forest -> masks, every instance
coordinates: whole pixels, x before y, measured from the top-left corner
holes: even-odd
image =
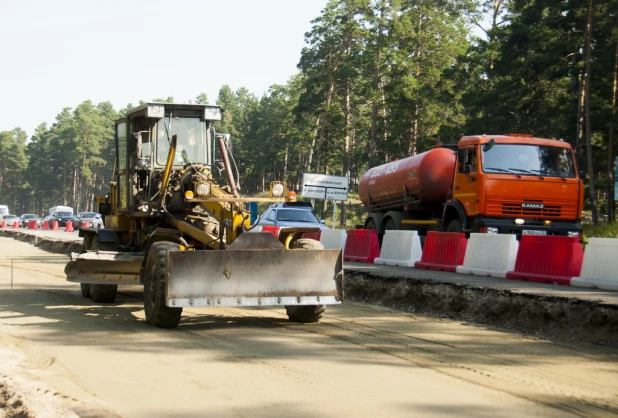
[[[595,224],[602,215],[615,220],[614,183],[618,72],[618,2],[614,0],[330,0],[305,37],[306,47],[299,51],[298,73],[282,84],[273,84],[261,98],[244,88],[234,91],[224,84],[213,101],[197,90],[194,98],[141,98],[150,101],[209,103],[221,104],[226,111],[217,131],[231,133],[244,196],[252,196],[267,189],[271,180],[285,180],[291,189],[299,190],[304,172],[349,176],[352,191],[367,168],[430,149],[437,143],[454,144],[462,135],[489,133],[526,133],[569,142],[576,151],[579,168],[585,178],[587,207]],[[33,212],[41,214],[51,205],[66,204],[78,210],[93,210],[95,195],[106,194],[114,167],[113,122],[134,105],[116,110],[110,102],[94,103],[88,101],[62,109],[51,126],[41,123],[30,137],[19,127],[0,133],[0,203],[8,205],[13,213]]]

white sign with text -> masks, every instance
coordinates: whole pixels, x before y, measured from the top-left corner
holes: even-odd
[[[339,201],[347,201],[348,197],[348,189],[349,181],[348,177],[334,176],[326,175],[322,174],[304,173],[303,179],[302,196],[304,198],[315,199],[323,199]]]

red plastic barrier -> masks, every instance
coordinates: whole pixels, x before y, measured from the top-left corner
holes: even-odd
[[[380,251],[378,237],[375,230],[356,229],[347,231],[347,237],[344,252],[344,260],[358,262],[373,263],[374,259],[380,256]]]
[[[317,241],[319,241],[320,240],[321,232],[319,231],[317,232],[309,232],[303,233],[302,239],[303,238],[313,239]]]
[[[73,223],[71,222],[67,222],[65,228],[65,232],[74,232]]]
[[[424,269],[455,272],[458,265],[463,265],[467,244],[467,240],[464,233],[450,232],[433,232],[428,232],[424,245],[421,260],[414,263],[414,267]]]
[[[29,220],[28,223],[28,229],[38,229],[38,222],[35,220]]]
[[[281,228],[282,227],[275,226],[271,226],[267,225],[262,227],[262,232],[271,232],[274,236],[278,238]]]
[[[54,220],[53,222],[52,220],[52,225],[51,230],[59,230],[58,221]]]
[[[87,228],[89,224],[87,221],[82,221],[80,225],[81,228]]]
[[[2,221],[0,224],[0,228],[7,228],[7,224],[6,221]]]
[[[14,221],[12,227],[14,229],[20,229],[18,222],[19,221]]]
[[[583,259],[583,248],[577,237],[523,235],[520,242],[514,271],[506,272],[506,279],[525,280],[544,283],[552,283],[564,285],[570,285],[571,277],[579,277]]]
[[[45,222],[42,222],[42,229],[45,230],[50,230],[49,223],[47,221],[43,221]]]

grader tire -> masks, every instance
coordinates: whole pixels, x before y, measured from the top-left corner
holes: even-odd
[[[161,241],[153,243],[148,251],[144,273],[144,305],[146,320],[148,324],[161,328],[172,329],[177,327],[180,321],[182,313],[182,308],[174,308],[166,306],[165,294],[166,282],[166,256],[168,251],[181,249],[177,243]]]
[[[118,285],[96,284],[89,284],[89,294],[92,300],[97,303],[114,303],[117,293]],[[94,251],[100,250],[105,251],[113,251],[116,249],[114,244],[108,243],[101,243],[97,234],[91,238],[92,240],[89,248]],[[84,294],[83,289],[81,294]]]
[[[86,283],[80,283],[81,293],[84,298],[90,298],[90,285]]]
[[[97,303],[113,303],[116,299],[118,285],[94,284],[89,284],[89,290],[90,296],[93,301]]]
[[[303,323],[316,323],[320,321],[326,309],[324,305],[289,305],[285,306],[288,317],[291,321]],[[323,244],[313,239],[301,238],[292,244],[292,248],[296,250],[306,249],[319,250],[324,249]]]
[[[83,238],[82,245],[82,252],[85,252],[91,249],[93,238],[94,237],[90,234],[88,234]]]
[[[292,321],[302,323],[315,323],[319,322],[323,315],[326,309],[324,305],[289,305],[285,307],[288,318]]]
[[[89,234],[88,234],[83,238],[82,245],[82,253],[86,252],[91,249],[92,244],[93,236]],[[80,283],[80,287],[82,296],[85,298],[90,298],[90,288],[89,284],[85,283]]]

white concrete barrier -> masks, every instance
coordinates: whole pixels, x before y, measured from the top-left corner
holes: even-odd
[[[324,245],[324,249],[344,249],[347,237],[347,230],[333,230],[329,229],[327,230],[322,230],[320,236],[320,242]]]
[[[590,238],[585,248],[580,277],[575,277],[571,279],[571,285],[581,287],[595,288],[618,291],[618,239],[608,238]]]
[[[408,231],[386,230],[383,238],[380,257],[374,259],[374,264],[401,266],[413,267],[415,262],[421,260],[422,252],[420,238],[417,231]]]
[[[518,248],[518,242],[515,235],[501,234],[471,233],[468,241],[463,265],[455,267],[458,273],[505,278],[507,271],[513,271],[514,269]]]

